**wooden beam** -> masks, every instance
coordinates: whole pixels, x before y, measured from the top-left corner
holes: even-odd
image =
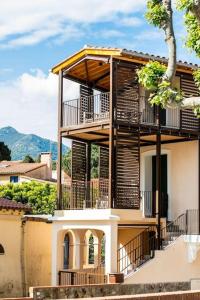
[[[57,205],[58,209],[62,209],[62,136],[60,131],[60,127],[61,129],[63,123],[62,120],[62,110],[63,104],[62,106],[63,100],[63,73],[61,69],[59,72],[59,82],[58,101],[58,152],[57,171]]]
[[[157,242],[158,250],[160,250],[161,244],[161,221],[160,223],[161,217],[161,135],[159,131],[156,136],[156,209],[157,227],[157,236],[158,244]],[[157,122],[159,128],[160,126],[160,107],[157,107]]]
[[[111,56],[110,67],[110,120],[109,139],[109,208],[113,208],[114,206],[114,190],[113,190],[115,187],[114,168],[114,163],[115,157],[114,152],[115,154],[114,147],[114,102],[113,83],[113,65],[114,65],[112,57]]]
[[[101,80],[105,78],[110,74],[110,70],[100,76],[99,78],[93,81],[94,85],[95,85]]]

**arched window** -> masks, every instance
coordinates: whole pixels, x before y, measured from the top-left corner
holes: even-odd
[[[89,236],[89,248],[88,263],[90,264],[94,264],[94,238],[92,234]]]
[[[5,253],[5,251],[2,245],[0,243],[0,255],[4,255]]]
[[[65,233],[64,242],[64,248],[63,263],[63,267],[64,269],[68,269],[69,267],[69,248],[70,238],[68,232],[66,235]]]
[[[103,265],[104,267],[105,263],[105,236],[104,234],[101,240],[101,265]]]

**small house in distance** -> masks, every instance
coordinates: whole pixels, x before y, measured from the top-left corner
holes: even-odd
[[[22,161],[1,161],[0,164],[0,184],[13,183],[35,180],[43,180],[48,181],[52,180],[52,160],[51,153],[49,152],[42,152],[41,155],[41,162],[39,163],[26,163]]]

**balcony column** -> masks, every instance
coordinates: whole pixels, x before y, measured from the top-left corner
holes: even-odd
[[[91,185],[90,187],[91,175],[91,143],[89,142],[87,143],[86,156],[86,207],[92,207],[93,202],[92,204],[91,201],[94,199],[91,199],[90,195],[90,191]]]
[[[160,249],[161,243],[161,226],[160,222],[161,214],[161,142],[160,123],[160,107],[157,107],[157,119],[158,131],[156,137],[156,210],[157,228],[157,236],[158,242],[157,246],[159,250]]]
[[[63,111],[62,113],[63,107],[63,73],[61,69],[59,72],[59,82],[58,101],[58,151],[57,170],[57,207],[58,209],[62,209],[62,138],[60,129],[62,128],[63,122]]]

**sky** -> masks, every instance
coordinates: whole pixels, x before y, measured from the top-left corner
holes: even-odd
[[[119,47],[167,57],[167,50],[162,31],[148,25],[144,17],[145,12],[146,0],[125,0],[121,1],[111,0],[104,1],[96,0],[36,0],[32,1],[22,0],[15,1],[11,0],[0,0],[0,117],[0,128],[6,126],[13,126],[19,131],[25,133],[33,133],[56,141],[57,127],[57,76],[52,74],[50,70],[54,65],[80,49],[85,45]],[[182,15],[176,12],[174,16],[175,30],[178,43],[178,58],[187,61],[198,63],[197,59],[184,47],[184,38],[185,34]],[[69,81],[68,86],[68,99],[73,98],[77,93],[77,86]]]

